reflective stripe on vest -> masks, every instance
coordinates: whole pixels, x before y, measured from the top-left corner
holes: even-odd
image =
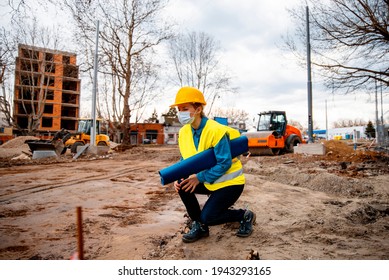
[[[216,180],[213,184],[219,183],[234,179],[235,178],[243,174],[243,170],[241,169],[238,170],[234,172],[222,175],[221,177]],[[207,184],[211,184],[209,183],[207,182]]]

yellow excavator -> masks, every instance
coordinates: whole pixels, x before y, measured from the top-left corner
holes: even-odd
[[[78,124],[78,129],[76,133],[71,133],[64,143],[65,149],[69,147],[72,153],[77,153],[77,146],[82,146],[90,142],[90,137],[93,119],[79,119]],[[109,137],[104,134],[100,134],[101,119],[96,119],[96,137],[95,142],[96,146],[109,146]]]
[[[27,140],[26,142],[29,146],[31,152],[38,150],[50,150],[54,151],[58,154],[64,154],[68,148],[73,153],[77,153],[77,146],[83,146],[90,142],[90,136],[93,120],[94,119],[79,119],[78,124],[78,128],[77,132],[73,133],[63,129],[57,132],[52,140]],[[108,136],[104,134],[100,134],[101,119],[96,119],[96,137],[95,142],[96,146],[109,146],[110,141]]]
[[[294,146],[304,142],[301,132],[298,128],[292,126],[287,123],[286,113],[283,111],[268,111],[259,113],[259,119],[257,124],[256,131],[243,133],[248,139],[249,151],[251,155],[277,155],[281,153],[293,153],[294,149]]]

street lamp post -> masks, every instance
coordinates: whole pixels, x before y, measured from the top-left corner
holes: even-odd
[[[308,136],[309,138],[308,142],[313,143],[313,129],[312,108],[312,91],[311,70],[311,53],[310,40],[309,19],[309,9],[307,5],[306,7],[306,22],[307,42],[307,72],[308,80],[307,84],[308,90]]]

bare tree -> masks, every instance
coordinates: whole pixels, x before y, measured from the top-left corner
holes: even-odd
[[[289,121],[288,119],[288,124],[292,126],[296,127],[301,131],[305,130],[304,129],[303,125],[298,121],[290,119]]]
[[[333,128],[337,128],[344,127],[342,121],[336,120],[338,121],[334,121],[332,125]]]
[[[154,109],[154,110],[151,116],[151,117],[144,121],[147,123],[159,123],[158,113],[157,112],[155,108]]]
[[[234,108],[216,108],[212,113],[210,116],[215,117],[220,117],[227,118],[229,123],[230,124],[237,125],[241,123],[245,123],[248,119],[249,114],[243,110]]]
[[[49,87],[54,86],[54,78],[46,74],[54,71],[54,66],[53,57],[39,57],[35,48],[23,48],[23,56],[17,58],[18,68],[19,69],[16,73],[15,79],[18,80],[20,85],[18,93],[17,100],[23,110],[19,111],[27,116],[28,121],[26,127],[20,127],[16,122],[15,124],[19,130],[25,130],[27,134],[34,134],[39,127],[41,119],[43,115],[47,98]]]
[[[70,10],[77,25],[77,40],[85,58],[84,71],[92,70],[96,19],[100,20],[101,29],[99,33],[99,49],[101,53],[99,57],[99,78],[103,78],[105,86],[104,99],[112,105],[105,107],[112,122],[117,124],[123,135],[123,145],[131,143],[129,134],[131,111],[142,108],[153,98],[152,94],[157,85],[158,78],[156,60],[152,57],[155,47],[171,37],[169,27],[159,18],[159,14],[166,4],[166,0],[133,0],[105,1],[101,0],[89,1],[67,0],[65,4],[65,9]]]
[[[3,26],[0,30],[0,85],[1,89],[0,100],[0,112],[3,116],[3,120],[8,126],[12,126],[13,122],[12,115],[12,96],[10,88],[9,83],[8,84],[10,73],[13,72],[13,67],[14,61],[12,61],[13,56],[13,52],[12,45],[9,41],[10,37],[9,30],[8,32]]]
[[[324,76],[325,85],[334,91],[340,92],[345,94],[361,90],[373,90],[376,81],[382,82],[387,88],[389,84],[389,9],[389,0],[330,0],[326,1],[316,0],[304,1],[303,7],[289,11],[297,24],[296,36],[301,40],[300,46],[305,46],[306,39],[305,20],[305,5],[309,4],[310,16],[312,62],[320,70],[320,74]],[[286,39],[289,48],[299,54],[301,58],[306,58],[301,54],[305,53],[304,48],[299,48],[295,39]]]
[[[211,112],[212,107],[216,100],[226,93],[235,93],[238,89],[231,86],[231,78],[222,67],[218,57],[220,47],[213,37],[203,32],[190,32],[192,33],[178,35],[175,39],[171,41],[170,48],[170,56],[174,64],[176,76],[175,82],[180,86],[192,86],[201,90],[204,94],[210,106],[207,112]]]
[[[46,58],[40,58],[36,56],[34,51],[28,50],[24,53],[24,58],[18,57],[18,45],[23,44],[36,46],[40,46],[44,48],[58,48],[60,40],[59,41],[58,31],[45,27],[39,25],[36,17],[33,16],[31,20],[24,16],[23,10],[21,8],[24,3],[22,1],[18,7],[21,11],[13,9],[12,23],[9,30],[3,27],[0,34],[0,58],[2,66],[0,83],[2,89],[2,93],[0,109],[5,116],[8,125],[13,126],[20,131],[29,134],[33,134],[38,127],[43,114],[49,85],[51,80],[47,74],[53,71],[54,67],[54,63]],[[15,73],[14,79],[18,80],[21,85],[17,98],[21,108],[21,112],[27,115],[28,122],[26,127],[20,127],[13,118],[12,105],[14,103],[10,76]],[[15,71],[15,60],[19,65],[19,71]]]
[[[357,119],[353,120],[349,119],[341,119],[334,122],[333,123],[333,127],[336,128],[348,127],[359,126],[363,126],[367,125],[367,122],[366,122],[361,119]]]
[[[367,124],[367,122],[362,119],[358,118],[353,121],[353,126],[366,126]]]

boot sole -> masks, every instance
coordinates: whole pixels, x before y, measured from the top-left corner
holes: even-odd
[[[185,243],[192,243],[197,241],[203,238],[208,237],[209,237],[209,233],[205,234],[200,236],[200,237],[193,239],[185,239],[185,237],[182,237],[182,241]]]

